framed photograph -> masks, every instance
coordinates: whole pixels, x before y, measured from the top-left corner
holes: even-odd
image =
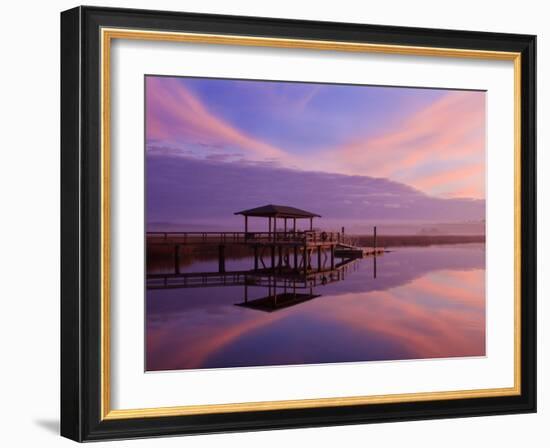
[[[536,412],[536,347],[535,36],[89,7],[79,7],[61,13],[62,326],[61,434],[76,441]]]

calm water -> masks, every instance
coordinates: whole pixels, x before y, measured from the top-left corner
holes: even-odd
[[[374,278],[374,258],[365,258],[349,266],[343,280],[314,287],[313,293],[320,296],[296,305],[269,312],[234,305],[244,301],[244,286],[160,289],[147,290],[147,307],[146,358],[147,370],[163,370],[386,360],[395,360],[446,357],[481,356],[485,355],[485,244],[465,244],[444,246],[399,248],[376,258],[376,278]],[[217,260],[185,264],[184,272],[217,271]],[[252,269],[253,260],[246,258],[226,261],[226,270]],[[267,288],[248,286],[248,302],[267,296]]]

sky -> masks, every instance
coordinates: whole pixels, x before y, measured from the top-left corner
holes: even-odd
[[[346,209],[357,219],[373,218],[418,219],[417,204],[432,203],[422,209],[422,216],[441,220],[452,209],[470,219],[482,219],[484,215],[485,183],[485,92],[431,89],[262,81],[146,76],[146,133],[148,221],[163,222],[178,220],[178,214],[192,206],[195,217],[215,219],[216,211],[208,198],[219,197],[229,212],[270,203],[282,203],[311,209],[316,197],[322,212],[332,218],[349,219]],[[316,193],[332,199],[320,201]],[[307,184],[300,183],[300,178],[308,178]],[[194,184],[185,180],[192,176]]]

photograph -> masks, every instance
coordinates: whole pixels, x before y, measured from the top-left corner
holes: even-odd
[[[146,300],[145,371],[157,371],[429,359],[486,356],[486,290],[485,273],[486,97],[487,91],[413,87],[148,75],[144,76]]]
[[[254,11],[225,6],[218,13],[80,6],[60,12],[59,126],[46,126],[60,138],[60,276],[59,395],[61,436],[78,442],[381,423],[491,416],[496,426],[480,423],[489,444],[502,427],[497,415],[537,413],[537,57],[537,28],[501,23],[497,26],[458,27],[447,13],[430,23],[415,23],[404,10],[378,21],[371,11],[337,6],[344,15],[319,16],[293,2],[293,15],[256,15]],[[400,444],[432,434],[438,443],[456,431],[449,420],[433,432],[421,426],[415,438],[404,434]],[[51,202],[23,201],[35,216],[27,221],[36,227],[40,207]],[[30,157],[22,166],[40,170],[43,166]],[[368,435],[375,444],[388,444],[388,438]]]

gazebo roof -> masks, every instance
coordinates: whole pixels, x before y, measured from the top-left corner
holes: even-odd
[[[235,213],[235,215],[240,215],[256,217],[264,217],[297,218],[307,218],[320,217],[320,215],[300,209],[288,206],[268,204],[268,205],[241,211]]]

